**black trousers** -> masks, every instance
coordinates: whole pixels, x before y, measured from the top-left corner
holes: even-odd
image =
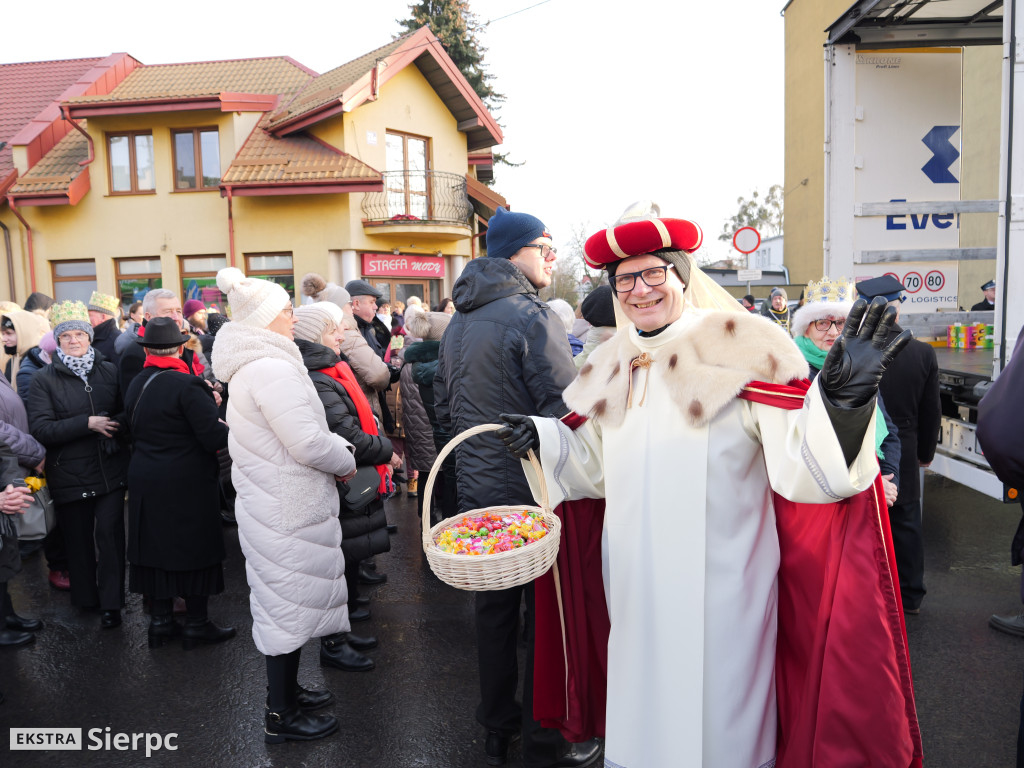
[[[568,747],[567,743],[557,730],[544,728],[533,718],[534,598],[533,584],[504,590],[477,592],[475,606],[481,700],[476,712],[478,721],[488,729],[510,734],[522,729],[524,765],[528,768],[548,765],[558,760]],[[519,675],[517,654],[520,611],[524,595],[526,600],[525,635],[527,653],[522,706],[515,699]]]
[[[49,571],[68,571],[68,561],[63,533],[58,522],[53,529],[45,536],[43,547],[45,557]]]
[[[101,610],[118,610],[124,607],[126,545],[124,521],[124,490],[118,490],[104,495],[55,505],[59,525],[64,535],[71,585],[71,601],[73,605],[84,608],[97,607]]]
[[[919,607],[926,593],[924,582],[924,560],[921,505],[919,500],[912,501],[897,501],[889,510],[889,514],[902,599],[904,608],[914,609]]]

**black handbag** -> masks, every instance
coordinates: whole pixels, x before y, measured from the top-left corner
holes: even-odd
[[[363,511],[370,503],[377,499],[381,478],[375,466],[369,465],[358,468],[355,475],[345,482],[339,483],[342,510],[349,513],[355,513]]]

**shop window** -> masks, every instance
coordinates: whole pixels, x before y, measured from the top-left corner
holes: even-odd
[[[277,283],[282,286],[293,300],[295,296],[295,285],[292,254],[288,252],[275,252],[273,253],[257,253],[245,255],[245,272],[247,276],[268,280]]]
[[[51,262],[54,291],[55,301],[76,300],[87,304],[93,291],[97,290],[96,268],[94,260],[84,260],[60,261]]]
[[[400,133],[386,132],[386,173],[384,174],[387,193],[389,217],[402,216],[410,216],[419,219],[430,219],[429,183],[429,148],[427,139]]]
[[[149,290],[162,287],[162,270],[161,259],[154,257],[140,257],[140,258],[115,259],[116,279],[119,300],[126,313],[129,306],[136,301],[141,301]]]
[[[153,192],[155,188],[154,180],[155,176],[153,137],[151,132],[128,132],[107,135],[107,141],[110,188],[112,194],[132,194]]]
[[[198,128],[172,132],[174,160],[174,188],[179,191],[188,190],[218,189],[220,180],[219,134],[216,128]]]
[[[182,304],[189,299],[196,299],[201,301],[209,308],[214,306],[221,312],[227,312],[227,298],[218,288],[216,282],[216,273],[227,266],[227,258],[222,255],[179,256],[182,285],[181,298]]]

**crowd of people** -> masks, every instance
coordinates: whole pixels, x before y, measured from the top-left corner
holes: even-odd
[[[333,692],[303,687],[298,678],[300,651],[318,637],[320,665],[348,672],[371,671],[378,638],[352,631],[372,614],[365,587],[388,580],[377,560],[390,549],[389,498],[404,491],[433,522],[481,508],[535,503],[541,482],[525,456],[536,453],[552,506],[564,521],[559,571],[520,586],[474,593],[484,759],[500,767],[517,739],[529,768],[583,768],[601,759],[611,766],[832,764],[820,756],[857,754],[865,764],[918,766],[922,757],[902,616],[917,611],[924,594],[917,470],[931,459],[938,393],[931,358],[897,326],[900,284],[824,278],[808,285],[795,308],[777,288],[759,312],[751,295],[737,301],[703,274],[690,256],[703,241],[700,227],[644,204],[586,241],[586,261],[608,277],[577,306],[538,296],[551,282],[557,250],[541,218],[500,208],[488,224],[487,257],[469,261],[448,297],[430,309],[418,296],[389,297],[363,278],[338,285],[313,272],[302,278],[298,306],[281,285],[227,267],[216,276],[228,313],[156,288],[123,312],[119,299],[95,291],[87,304],[33,295],[26,307],[0,307],[4,351],[0,363],[0,487],[0,646],[28,645],[43,626],[16,612],[6,587],[33,546],[42,545],[52,584],[108,630],[121,626],[126,590],[143,596],[151,649],[177,642],[185,649],[230,641],[237,632],[210,619],[211,598],[223,592],[224,524],[236,524],[250,591],[253,641],[266,663],[265,742],[319,739],[338,730],[337,718],[318,711],[335,701]],[[57,522],[41,542],[19,542],[11,519],[34,501],[24,477],[45,475]],[[463,444],[434,469],[438,455],[455,435],[495,422],[502,428]],[[852,696],[848,653],[865,661]],[[517,649],[527,641],[522,699]],[[435,470],[433,499],[418,482]],[[863,621],[830,622],[839,613]]]

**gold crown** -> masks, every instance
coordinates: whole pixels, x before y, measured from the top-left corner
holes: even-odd
[[[805,290],[805,304],[818,303],[835,303],[850,302],[854,300],[854,285],[848,278],[838,278],[835,282],[824,276],[819,282],[810,281]]]
[[[99,311],[104,311],[115,316],[119,315],[119,302],[117,298],[97,291],[93,291],[88,302],[89,307],[95,307]]]
[[[49,311],[49,319],[51,327],[55,329],[61,323],[72,321],[81,321],[90,324],[88,312],[86,305],[79,301],[67,300],[53,305]]]

